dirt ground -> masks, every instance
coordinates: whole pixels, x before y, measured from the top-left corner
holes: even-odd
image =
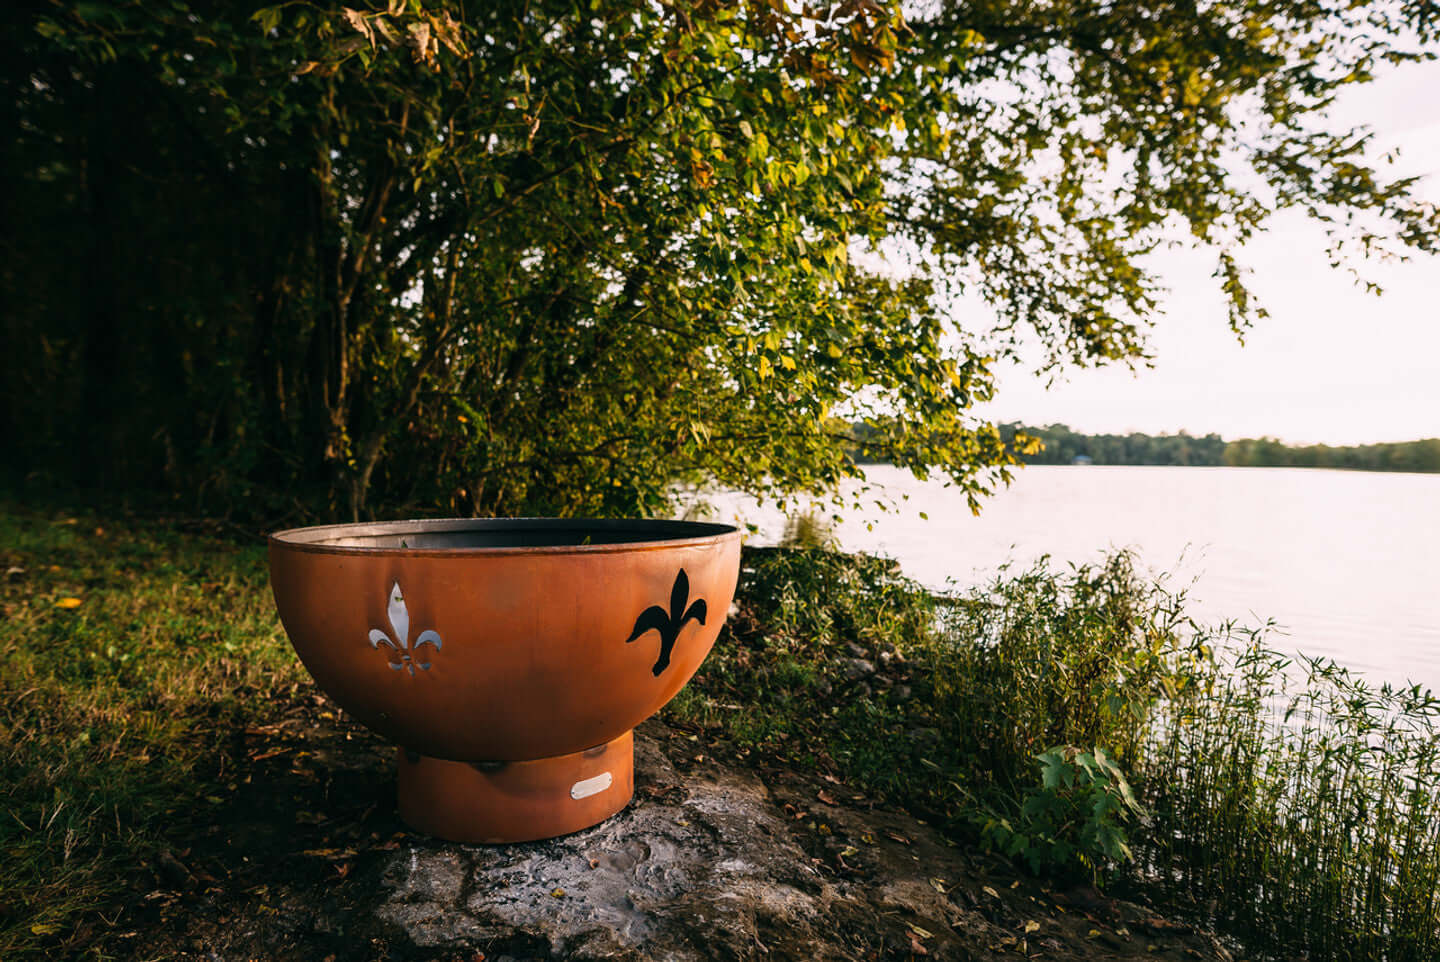
[[[636,796],[627,810],[599,826],[560,839],[510,846],[459,846],[409,833],[395,815],[392,750],[344,719],[318,695],[274,725],[234,732],[248,768],[232,773],[235,787],[201,837],[175,838],[171,849],[146,865],[118,939],[107,940],[122,958],[329,960],[666,959],[878,959],[1229,960],[1231,955],[1210,935],[1086,888],[1059,892],[1018,874],[998,859],[958,848],[932,827],[907,813],[884,810],[839,782],[730,759],[698,733],[651,720],[637,732]]]

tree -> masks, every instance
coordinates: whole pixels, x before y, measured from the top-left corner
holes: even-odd
[[[982,2],[905,7],[862,0],[804,8],[783,3],[390,3],[383,7],[296,3],[250,10],[224,3],[39,5],[8,14],[5,94],[17,148],[6,162],[10,216],[52,210],[80,228],[10,245],[26,272],[6,274],[5,337],[50,351],[44,367],[8,360],[7,405],[31,465],[74,474],[57,441],[82,423],[101,439],[118,484],[165,473],[174,487],[312,512],[395,510],[633,513],[655,510],[676,478],[702,475],[758,493],[828,488],[855,469],[846,447],[920,471],[940,468],[975,499],[1005,475],[1016,448],[970,410],[993,392],[992,367],[1032,330],[1049,346],[1049,366],[1141,358],[1158,291],[1141,258],[1181,228],[1214,250],[1237,332],[1262,313],[1247,293],[1237,251],[1276,209],[1300,208],[1333,228],[1337,247],[1434,249],[1440,218],[1401,180],[1386,180],[1366,163],[1364,132],[1324,130],[1320,112],[1344,86],[1365,81],[1379,65],[1431,56],[1437,4]],[[951,312],[957,292],[982,295],[1003,321],[998,332],[979,332]],[[67,398],[36,425],[31,397]],[[89,286],[76,292],[73,263],[83,252]]]

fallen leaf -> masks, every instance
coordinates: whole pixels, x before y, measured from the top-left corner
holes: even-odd
[[[990,886],[982,886],[982,891],[994,898],[999,898],[998,892]]]
[[[919,940],[915,934],[912,932],[909,933],[910,949],[915,955],[929,955],[928,950]]]
[[[944,878],[929,878],[929,883],[939,894],[947,894],[947,891]]]
[[[1153,934],[1187,934],[1193,931],[1193,927],[1187,924],[1174,922],[1158,917],[1147,919],[1141,919],[1135,923],[1141,928],[1149,931]]]
[[[566,894],[564,888],[557,888],[551,891],[550,894],[552,897],[557,898],[563,897]]]
[[[911,839],[899,833],[887,830],[884,833],[887,837],[902,844],[909,845],[911,844]]]
[[[837,803],[828,793],[823,790],[818,790],[816,796],[821,803],[832,806],[838,805]]]
[[[34,934],[43,936],[53,934],[60,930],[59,926],[47,923],[37,923],[30,926],[30,931]]]
[[[1034,920],[1025,922],[1024,932],[1027,934],[1035,932],[1040,929],[1040,924]]]
[[[56,601],[54,606],[58,608],[67,609],[72,609],[82,605],[82,599],[74,597],[65,597]]]
[[[859,854],[859,849],[853,846],[846,846],[839,854],[841,858],[847,858]]]
[[[933,937],[934,934],[917,925],[912,923],[908,925],[910,931],[921,938],[927,939]]]
[[[155,861],[155,866],[161,879],[171,887],[178,889],[187,890],[192,887],[195,881],[195,877],[188,867],[184,865],[174,853],[167,851],[161,851]]]

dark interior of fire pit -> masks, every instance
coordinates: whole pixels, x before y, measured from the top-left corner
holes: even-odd
[[[275,535],[282,542],[329,547],[386,549],[406,548],[451,550],[503,548],[572,547],[664,541],[712,537],[732,533],[735,529],[728,525],[694,522],[647,520],[546,519],[473,519],[346,524],[292,530]]]

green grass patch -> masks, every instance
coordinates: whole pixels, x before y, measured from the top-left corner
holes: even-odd
[[[4,637],[0,644],[0,867],[0,958],[57,947],[96,946],[139,885],[142,864],[190,839],[214,811],[234,774],[233,736],[247,725],[264,723],[293,692],[303,675],[278,628],[267,586],[264,548],[179,531],[169,525],[121,522],[84,515],[48,515],[11,507],[0,512]]]

